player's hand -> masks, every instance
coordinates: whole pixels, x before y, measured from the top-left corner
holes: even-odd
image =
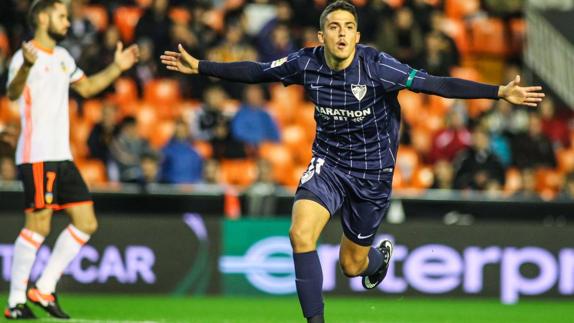
[[[139,47],[135,44],[130,46],[124,50],[122,42],[117,42],[116,48],[114,56],[114,63],[118,65],[122,72],[130,69],[133,65],[139,61]]]
[[[24,60],[24,64],[28,66],[29,67],[33,66],[37,59],[37,49],[33,46],[31,42],[23,42],[22,45],[22,49]]]
[[[186,74],[199,74],[199,60],[188,54],[180,43],[178,47],[179,52],[167,51],[164,52],[164,55],[161,55],[161,62],[165,65],[167,69],[180,72]]]
[[[514,80],[509,83],[505,86],[500,86],[498,94],[500,98],[504,99],[512,104],[530,106],[535,108],[545,95],[542,91],[542,86],[523,87],[519,86],[521,76],[517,75]]]

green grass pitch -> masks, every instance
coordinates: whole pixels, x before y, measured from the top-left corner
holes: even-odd
[[[33,311],[41,318],[33,322],[106,323],[217,323],[271,323],[304,322],[296,298],[253,298],[193,297],[179,298],[148,296],[77,295],[63,293],[60,297],[61,306],[74,318],[68,321],[61,321],[48,318],[39,308],[32,306]],[[571,301],[537,301],[527,300],[515,305],[501,305],[498,300],[403,298],[399,299],[385,298],[351,298],[329,297],[325,299],[326,307],[326,322],[333,323],[412,323],[453,323],[534,322],[538,323],[567,322],[574,322],[574,307]],[[0,300],[6,300],[5,294]]]

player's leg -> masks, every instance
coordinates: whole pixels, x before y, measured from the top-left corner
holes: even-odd
[[[15,242],[12,263],[10,289],[8,301],[8,307],[4,313],[6,318],[14,319],[35,318],[34,313],[26,306],[26,292],[29,278],[36,256],[38,250],[45,238],[49,233],[50,229],[52,210],[48,209],[44,209],[36,211],[27,211],[25,215],[25,225]]]
[[[303,314],[308,320],[308,322],[323,322],[323,317],[324,307],[322,295],[322,285],[323,281],[322,270],[316,248],[317,241],[325,225],[328,221],[330,217],[329,211],[322,205],[312,200],[300,198],[296,201],[293,208],[292,219],[292,224],[289,233],[290,238],[293,249],[293,254],[296,278],[296,285],[299,299]]]
[[[64,162],[58,162],[55,177],[54,193],[58,198],[58,208],[65,210],[72,223],[61,232],[57,239],[45,269],[33,288],[28,291],[28,297],[31,301],[40,306],[51,315],[58,318],[70,318],[67,314],[60,308],[55,291],[58,282],[65,269],[76,256],[82,247],[90,238],[97,228],[97,222],[91,199],[86,185],[74,164],[68,160]]]

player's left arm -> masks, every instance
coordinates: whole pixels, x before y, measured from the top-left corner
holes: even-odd
[[[513,104],[536,107],[545,95],[542,92],[542,86],[530,86],[526,87],[520,86],[520,76],[517,75],[514,80],[505,85],[496,86],[483,83],[475,82],[458,78],[434,76],[423,72],[412,69],[407,77],[406,86],[413,91],[437,95],[449,98],[478,99],[478,98],[489,99],[503,99]]]
[[[121,73],[131,68],[139,59],[139,50],[137,45],[132,45],[124,50],[121,42],[118,42],[114,56],[114,62],[101,71],[87,78],[83,78],[76,82],[72,83],[71,87],[83,97],[88,98],[98,94],[106,88],[121,75]]]

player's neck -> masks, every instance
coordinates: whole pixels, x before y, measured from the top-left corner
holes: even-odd
[[[49,36],[47,32],[39,31],[37,31],[34,36],[33,43],[40,49],[42,49],[49,52],[53,51],[57,43],[56,42],[53,38]]]
[[[328,53],[325,49],[324,53],[324,57],[327,65],[331,70],[336,71],[340,71],[345,69],[351,65],[354,59],[356,52],[357,51],[353,51],[353,52],[350,56],[343,60],[339,60],[332,55],[328,54]]]

